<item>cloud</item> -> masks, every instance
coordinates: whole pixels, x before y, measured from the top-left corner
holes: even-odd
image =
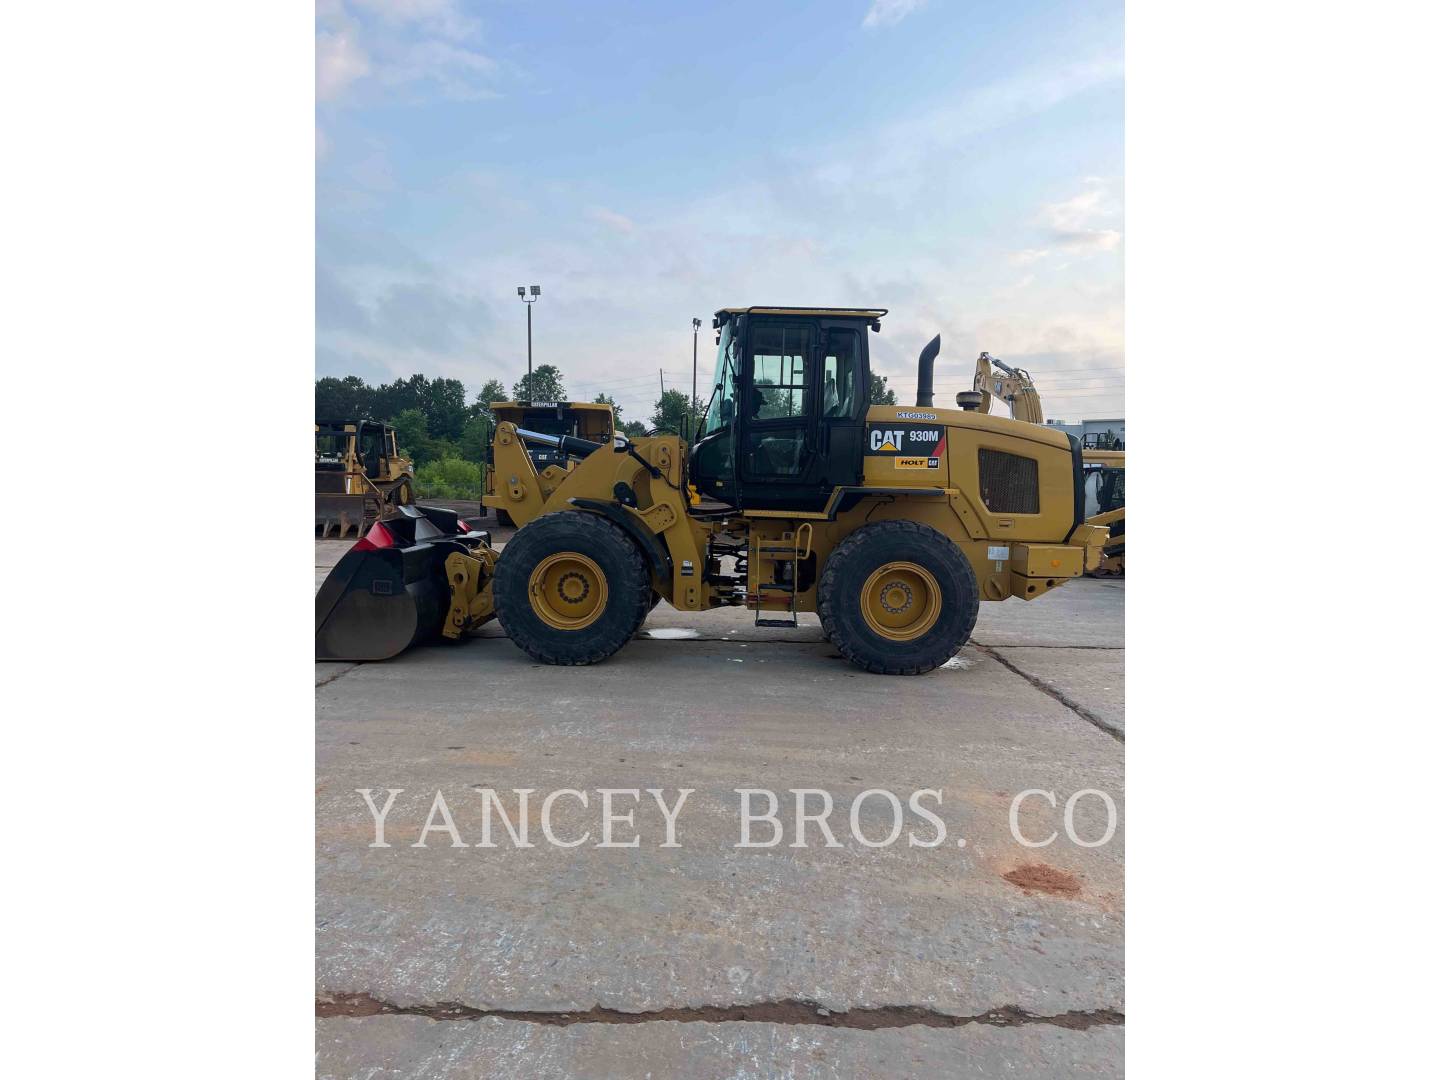
[[[473,379],[473,373],[465,367],[465,358],[483,356],[493,335],[494,313],[488,301],[453,280],[443,280],[433,271],[399,277],[378,268],[352,265],[338,270],[323,261],[316,266],[316,326],[317,356],[324,356],[331,370],[373,373],[377,377],[398,377],[418,371]]]
[[[868,29],[895,25],[914,12],[925,6],[927,0],[874,0],[861,25]]]
[[[447,264],[427,259],[385,231],[336,226],[322,218],[317,224],[315,298],[317,364],[320,374],[351,372],[383,381],[419,372],[432,376],[457,377],[479,385],[478,375],[499,360],[495,347],[496,305],[504,300]]]
[[[983,230],[971,231],[976,213],[955,177],[980,170],[993,135],[1098,87],[1114,87],[1122,76],[1119,57],[1093,55],[1044,67],[1009,71],[987,84],[951,94],[841,140],[775,149],[753,166],[647,199],[638,221],[619,211],[614,190],[573,175],[535,177],[526,163],[499,156],[461,167],[432,193],[454,227],[421,241],[423,254],[381,250],[371,222],[327,201],[325,218],[344,236],[322,236],[317,255],[345,285],[348,298],[325,292],[327,324],[316,337],[320,374],[384,370],[392,378],[415,371],[460,378],[473,390],[494,375],[511,382],[524,367],[525,313],[512,291],[515,282],[538,282],[546,291],[533,312],[536,357],[559,362],[574,393],[614,393],[630,418],[647,416],[658,392],[659,368],[688,385],[691,361],[689,319],[728,304],[889,305],[895,312],[870,342],[875,367],[913,401],[916,355],[930,337],[941,331],[947,396],[968,385],[981,348],[1045,372],[1123,365],[1123,299],[1118,258],[1085,258],[1085,245],[1100,249],[1120,238],[1119,185],[1092,178],[1073,180],[1030,201],[1001,200],[988,207]],[[1066,385],[1051,377],[1056,415],[1076,415],[1120,401],[1118,388],[1083,394],[1075,377]],[[715,349],[707,331],[699,338],[702,397]],[[332,175],[357,152],[337,141],[327,168]],[[637,237],[644,237],[644,259],[635,257]],[[1105,167],[1097,161],[1063,177]],[[868,152],[855,154],[857,135]]]
[[[1066,200],[1047,204],[1042,208],[1040,219],[1049,229],[1052,240],[1070,250],[1084,253],[1110,251],[1119,246],[1123,234],[1117,229],[1100,227],[1119,213],[1112,205],[1107,186],[1103,180],[1092,177],[1087,179],[1088,189]]]
[[[1097,88],[1116,85],[1123,75],[1122,60],[1116,56],[1102,56],[1080,61],[1008,72],[995,80],[948,97],[928,107],[888,118],[884,125],[866,133],[867,153],[856,156],[850,137],[832,144],[774,151],[774,158],[757,174],[756,189],[735,200],[738,217],[752,217],[758,201],[772,205],[784,221],[808,220],[826,228],[839,216],[889,220],[896,229],[917,223],[953,198],[955,171],[970,167],[965,159],[984,152],[983,138],[1016,125]]]
[[[479,22],[464,14],[455,0],[322,0],[317,6],[317,99],[322,102],[341,102],[364,83],[387,89],[411,88],[413,103],[432,97],[454,100],[475,100],[499,96],[493,85],[501,71],[499,63],[478,48],[481,30]]]
[[[340,98],[352,84],[369,74],[371,70],[369,58],[358,40],[358,36],[352,28],[342,28],[334,31],[322,30],[317,33],[316,74],[316,94],[319,101],[332,101]]]
[[[489,84],[498,71],[498,64],[489,57],[479,52],[448,41],[432,39],[419,41],[394,49],[379,73],[380,83],[391,87],[429,83],[445,98],[453,100],[482,100],[501,96]]]
[[[395,26],[417,25],[446,38],[457,39],[478,35],[479,23],[464,14],[456,0],[349,0],[354,6],[376,16],[382,21]]]
[[[1011,254],[1009,258],[1012,265],[1025,266],[1040,261],[1048,257],[1052,253],[1047,249],[1026,248]]]
[[[591,209],[586,213],[589,218],[619,232],[627,234],[632,233],[636,227],[636,223],[631,219],[619,213],[603,207],[596,207]]]

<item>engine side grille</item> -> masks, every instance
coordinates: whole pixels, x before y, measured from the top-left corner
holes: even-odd
[[[1030,514],[1039,513],[1038,478],[1038,462],[1033,459],[1000,451],[981,448],[979,452],[979,471],[982,501],[991,512]]]

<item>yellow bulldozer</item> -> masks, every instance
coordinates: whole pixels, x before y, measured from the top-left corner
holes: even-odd
[[[316,531],[323,537],[344,537],[353,530],[358,538],[364,534],[374,522],[393,515],[398,507],[413,504],[413,463],[400,455],[392,426],[366,419],[317,421],[315,428],[316,503],[315,508]]]
[[[1080,441],[1058,430],[979,412],[973,392],[957,395],[957,409],[934,406],[933,379],[939,336],[920,353],[917,399],[913,407],[870,404],[869,338],[887,310],[751,307],[721,309],[714,318],[718,346],[714,389],[693,445],[674,435],[592,439],[534,431],[509,421],[498,423],[491,446],[495,508],[504,508],[520,528],[497,555],[488,538],[446,511],[413,506],[375,527],[345,555],[317,594],[316,652],[319,659],[382,660],[428,638],[459,638],[497,615],[511,641],[539,662],[568,665],[602,662],[629,641],[659,598],[686,612],[741,606],[754,612],[757,625],[796,625],[798,612],[816,612],[831,643],[853,664],[875,673],[918,674],[942,665],[970,638],[981,600],[1035,599],[1099,564],[1108,530],[1085,523],[1085,478]],[[537,469],[530,450],[539,444],[565,456],[571,467]]]

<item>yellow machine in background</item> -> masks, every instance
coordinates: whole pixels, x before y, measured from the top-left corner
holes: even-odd
[[[1109,536],[1100,565],[1086,571],[1095,576],[1124,576],[1124,451],[1113,437],[1087,434],[1083,440],[1082,451],[1087,480],[1087,524],[1108,528]],[[1010,366],[982,351],[976,363],[973,389],[978,398],[978,411],[990,414],[995,399],[1007,402],[1013,418],[1038,425],[1045,424],[1039,393],[1028,371]]]
[[[376,521],[392,515],[396,507],[413,504],[413,464],[399,454],[392,426],[364,419],[319,422],[315,425],[316,499],[315,522],[321,536],[343,537],[353,530],[359,537]]]
[[[1081,445],[1086,475],[1087,523],[1107,527],[1109,534],[1099,566],[1088,572],[1094,576],[1123,576],[1125,568],[1125,493],[1124,482],[1125,454],[1123,450],[1108,449],[1117,443],[1111,438],[1087,436]]]
[[[753,307],[718,311],[715,391],[693,446],[674,435],[588,439],[499,423],[491,447],[493,490],[485,504],[506,511],[520,528],[496,558],[487,541],[444,512],[418,507],[393,529],[382,523],[340,562],[317,596],[317,656],[334,659],[378,659],[427,636],[459,637],[497,614],[512,642],[543,663],[569,665],[603,661],[629,641],[660,597],[684,612],[738,606],[754,611],[757,625],[796,625],[797,612],[816,612],[835,649],[856,665],[876,673],[917,674],[944,664],[968,640],[982,600],[1034,599],[1099,564],[1107,532],[1084,522],[1085,480],[1079,440],[1051,428],[981,413],[965,393],[954,410],[933,405],[933,366],[941,344],[938,335],[921,353],[915,406],[870,405],[868,332],[878,331],[884,310]],[[569,466],[537,468],[531,450],[538,444],[563,455]]]
[[[508,422],[522,428],[553,436],[563,435],[594,441],[608,440],[614,433],[614,410],[610,404],[586,402],[525,402],[509,401],[489,403],[497,425]],[[528,448],[537,472],[553,467],[565,472],[570,466],[570,458],[545,444],[536,443]],[[497,495],[494,482],[493,456],[488,454],[484,505],[495,510],[498,524],[504,525],[513,524],[504,499]]]
[[[1027,370],[1012,367],[983,351],[977,359],[973,390],[981,394],[980,412],[990,414],[993,399],[997,398],[1007,403],[1014,419],[1035,424],[1045,424],[1039,394]],[[1002,374],[996,375],[996,369]]]

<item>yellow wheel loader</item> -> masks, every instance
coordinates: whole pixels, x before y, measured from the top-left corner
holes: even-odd
[[[1125,453],[1120,449],[1111,449],[1117,442],[1087,435],[1082,445],[1082,454],[1086,475],[1087,523],[1106,527],[1109,532],[1100,564],[1087,572],[1094,576],[1123,576],[1125,569],[1125,490],[1124,485]]]
[[[884,310],[753,307],[719,310],[715,387],[693,446],[673,435],[595,440],[538,432],[507,422],[498,424],[491,447],[496,501],[520,527],[497,558],[487,539],[450,514],[408,507],[401,529],[382,521],[343,559],[317,596],[317,656],[323,659],[383,659],[426,637],[458,638],[497,616],[513,643],[542,663],[571,665],[602,662],[629,641],[659,597],[685,612],[736,606],[754,611],[757,625],[796,625],[798,612],[816,612],[830,641],[853,664],[876,673],[917,674],[942,665],[967,642],[982,600],[1035,599],[1099,563],[1108,531],[1085,523],[1085,478],[1079,441],[1057,430],[978,412],[978,394],[962,391],[953,410],[933,404],[933,367],[941,345],[938,335],[921,353],[915,406],[870,405],[868,334],[879,330]],[[528,448],[539,444],[564,454],[572,467],[537,470]]]
[[[509,401],[489,403],[497,424],[508,422],[518,427],[548,435],[567,435],[593,441],[607,441],[614,433],[614,411],[611,405],[604,403],[578,402]],[[545,443],[533,442],[527,448],[537,471],[542,473],[552,466],[563,472],[571,468],[572,460],[566,455]],[[486,486],[483,501],[486,507],[495,509],[497,523],[503,525],[513,524],[505,504],[505,498],[495,493],[493,461],[487,453]]]
[[[370,419],[324,421],[316,424],[316,529],[322,537],[343,537],[353,530],[358,538],[376,521],[392,515],[398,506],[413,504],[413,464],[399,454],[393,427]]]
[[[1120,440],[1110,433],[1087,433],[1082,442],[1082,455],[1087,481],[1087,524],[1109,528],[1109,536],[1100,565],[1086,570],[1091,576],[1124,576],[1124,452]],[[983,351],[977,359],[973,387],[979,398],[978,410],[987,414],[991,412],[993,401],[998,399],[1006,403],[1013,418],[1035,424],[1044,424],[1044,416],[1038,391],[1028,371],[1010,366]]]

